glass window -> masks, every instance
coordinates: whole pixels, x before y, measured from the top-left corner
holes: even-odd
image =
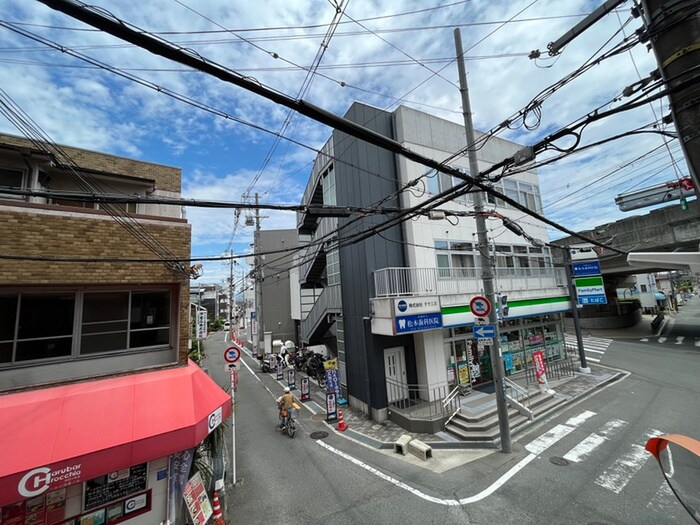
[[[75,294],[49,294],[43,295],[23,294],[20,300],[19,325],[17,334],[16,360],[20,361],[67,356],[71,355],[72,346],[73,324],[75,305]]]
[[[448,242],[443,240],[435,240],[434,243],[436,249],[445,250],[449,249],[448,248]]]
[[[117,292],[113,293],[86,293],[83,302],[82,336],[81,341],[81,354],[86,354],[111,351],[124,350],[128,348],[128,328],[129,292]]]
[[[0,296],[0,363],[7,363],[12,361],[12,352],[14,345],[14,335],[16,322],[17,308],[17,304],[18,300],[17,295],[9,295],[5,296]]]
[[[170,302],[170,292],[140,292],[132,294],[130,312],[130,331],[129,348],[139,348],[149,346],[169,344]]]
[[[0,168],[0,193],[2,193],[2,187],[7,187],[17,189],[23,188],[24,172],[21,170],[17,170],[4,168]],[[24,199],[25,197],[20,195],[4,194],[3,197],[8,198]]]
[[[436,194],[440,193],[439,182],[439,178],[436,170],[430,170],[426,175],[428,191],[431,194]]]
[[[337,205],[337,203],[335,173],[333,169],[333,165],[330,165],[326,173],[324,173],[322,181],[323,203],[325,205]]]
[[[454,241],[450,243],[450,248],[451,250],[460,251],[472,251],[472,243],[460,241]]]
[[[326,267],[328,284],[331,285],[340,284],[340,273],[339,252],[336,248],[328,252]]]

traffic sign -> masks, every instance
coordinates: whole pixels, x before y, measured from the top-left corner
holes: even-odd
[[[224,351],[224,357],[225,361],[229,363],[233,363],[237,362],[240,358],[241,353],[239,348],[236,346],[231,346]]]
[[[491,304],[485,297],[481,296],[474,296],[469,303],[470,309],[474,316],[481,317],[486,317],[490,314],[491,310]]]
[[[483,326],[488,324],[488,319],[484,317],[476,317],[475,320],[475,324]]]
[[[474,326],[473,331],[474,336],[478,339],[490,339],[495,337],[495,325],[485,325],[481,326]]]

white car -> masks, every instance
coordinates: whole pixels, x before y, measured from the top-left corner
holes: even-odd
[[[223,327],[224,330],[227,331],[231,329],[231,326],[229,321],[225,321]]]

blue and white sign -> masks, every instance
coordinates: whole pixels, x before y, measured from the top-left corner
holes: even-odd
[[[437,296],[419,296],[417,297],[394,299],[394,311],[396,316],[403,316],[427,313],[440,313],[440,303]]]
[[[474,337],[478,339],[489,339],[495,337],[495,325],[483,325],[481,326],[474,326],[473,331]]]
[[[578,305],[601,304],[607,304],[606,295],[585,295],[583,296],[578,296]]]
[[[580,276],[590,276],[601,275],[601,270],[599,261],[588,261],[586,262],[577,262],[572,264],[572,270],[573,276],[579,277]]]
[[[441,313],[428,313],[424,314],[420,314],[398,317],[395,320],[395,334],[405,333],[437,329],[442,327],[442,317]]]

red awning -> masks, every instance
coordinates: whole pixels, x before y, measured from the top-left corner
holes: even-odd
[[[187,366],[145,373],[5,395],[0,397],[0,506],[124,468],[197,446],[222,420],[231,416],[231,397],[191,360]]]

